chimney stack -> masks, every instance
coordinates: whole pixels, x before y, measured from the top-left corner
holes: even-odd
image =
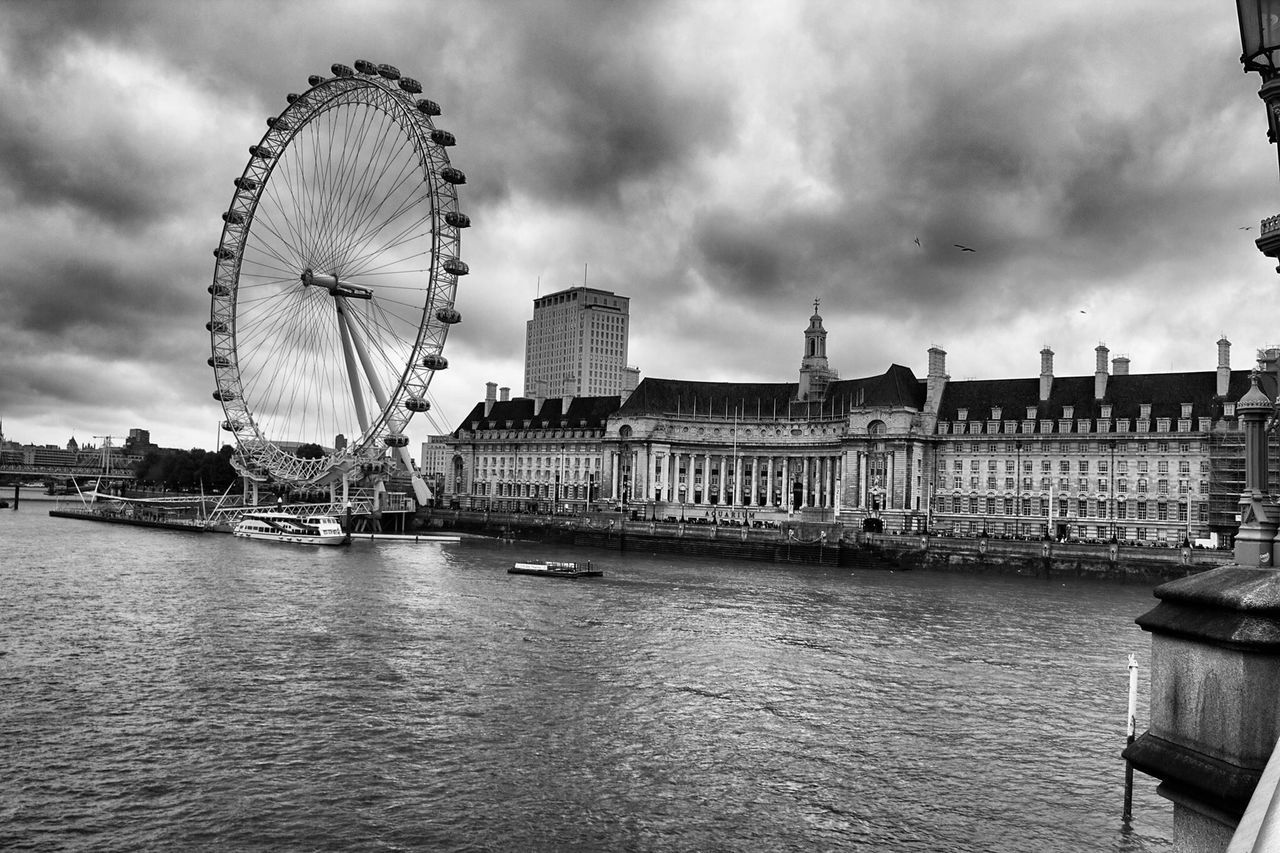
[[[1047,345],[1041,351],[1041,367],[1039,393],[1039,402],[1047,402],[1050,397],[1053,381],[1053,363],[1054,353]]]
[[[510,398],[510,387],[499,387],[499,402],[508,402]]]
[[[1095,400],[1105,400],[1108,376],[1108,362],[1109,350],[1105,345],[1100,343],[1095,349],[1096,357],[1095,380]]]
[[[1216,393],[1218,397],[1224,398],[1228,395],[1231,369],[1230,364],[1230,351],[1231,345],[1225,334],[1217,341],[1218,354]]]
[[[497,384],[494,382],[486,382],[486,390],[484,410],[484,416],[488,418],[496,400],[496,394]]]
[[[1112,360],[1112,375],[1117,376],[1129,375],[1129,371],[1130,359],[1126,356],[1118,356]]]
[[[937,414],[942,394],[949,377],[946,372],[946,351],[937,346],[933,346],[928,351],[928,372],[926,380],[926,395],[925,410]]]

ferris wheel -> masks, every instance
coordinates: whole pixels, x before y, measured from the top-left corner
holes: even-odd
[[[452,134],[433,125],[440,105],[421,96],[421,84],[392,66],[359,60],[354,68],[334,63],[331,77],[311,76],[305,93],[288,95],[288,107],[267,121],[267,131],[250,153],[226,213],[210,293],[211,365],[225,418],[223,425],[237,440],[236,467],[247,477],[298,486],[330,484],[373,470],[391,453],[412,471],[405,430],[412,416],[430,410],[428,388],[434,373],[449,366],[442,352],[448,329],[462,319],[454,304],[458,281],[469,269],[459,257],[460,233],[471,221],[458,210],[456,187],[466,182],[464,173],[451,165],[446,150],[456,142]],[[420,503],[431,497],[419,478],[414,486]]]

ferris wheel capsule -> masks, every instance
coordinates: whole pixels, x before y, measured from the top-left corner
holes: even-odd
[[[448,365],[448,359],[439,353],[426,355],[422,360],[422,365],[427,368],[434,371],[447,369]]]
[[[388,448],[401,448],[406,447],[409,441],[408,437],[401,434],[389,434],[384,437],[384,442]]]
[[[308,84],[313,87],[317,86],[325,80],[321,75],[313,75],[308,76]]]
[[[456,309],[451,306],[448,306],[437,309],[436,314],[437,319],[446,324],[452,325],[461,322],[461,315]]]
[[[451,275],[462,276],[469,274],[469,268],[467,264],[458,258],[446,258],[443,263],[443,269]]]
[[[437,116],[441,114],[441,106],[436,102],[429,99],[419,99],[416,103],[418,110],[429,116]]]
[[[356,71],[366,75],[372,76],[377,74],[377,67],[374,63],[361,59],[357,59],[354,64]]]
[[[410,94],[418,94],[422,92],[422,87],[418,80],[407,77],[401,77],[398,82],[399,87],[404,91]]]
[[[376,66],[377,73],[385,79],[396,81],[400,79],[400,71],[394,66],[387,64],[380,64]]]
[[[456,145],[456,139],[453,134],[445,130],[436,128],[430,134],[432,141],[442,146],[447,147]]]
[[[412,412],[418,413],[427,412],[430,408],[430,403],[426,400],[420,397],[409,397],[404,403],[405,408]]]
[[[455,185],[466,184],[466,177],[462,170],[452,167],[445,167],[439,170],[439,177],[446,182]]]
[[[468,215],[455,211],[451,211],[445,215],[446,223],[456,228],[466,228],[471,225],[471,221]]]
[[[344,78],[349,78],[354,76],[354,73],[353,69],[346,65],[341,63],[334,63],[331,67],[331,71],[335,77]]]

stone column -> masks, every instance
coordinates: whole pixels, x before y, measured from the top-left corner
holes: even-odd
[[[622,486],[623,468],[625,464],[625,458],[621,449],[611,454],[610,477],[610,495],[611,499],[617,501],[622,498]]]
[[[727,468],[727,460],[725,454],[719,455],[719,473],[717,489],[718,505],[723,506],[726,504]]]
[[[833,509],[837,514],[842,510],[843,502],[843,470],[845,456],[842,454],[835,457],[835,469],[833,473],[833,486],[834,492]]]
[[[1251,387],[1236,405],[1236,412],[1241,421],[1245,439],[1245,485],[1239,500],[1240,524],[1235,540],[1234,556],[1237,564],[1253,566],[1274,566],[1274,551],[1277,528],[1275,505],[1267,493],[1267,440],[1265,423],[1272,410],[1272,401],[1259,387],[1260,373],[1256,369],[1251,376]]]
[[[1160,604],[1136,620],[1152,637],[1150,728],[1122,753],[1139,770],[1162,780],[1156,792],[1173,802],[1176,851],[1225,851],[1280,734],[1280,704],[1276,700],[1276,685],[1280,684],[1280,572],[1265,567],[1226,566],[1158,586],[1154,593]]]

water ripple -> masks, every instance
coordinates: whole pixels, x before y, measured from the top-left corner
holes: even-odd
[[[325,551],[281,549],[223,536],[190,537],[56,519],[25,509],[1,514],[0,683],[0,847],[26,850],[205,849],[267,850],[618,851],[1142,851],[1170,849],[1169,808],[1140,775],[1131,830],[1119,825],[1128,652],[1139,653],[1145,696],[1148,641],[1132,620],[1154,603],[1149,590],[1007,578],[864,572],[594,553],[607,577],[593,582],[552,582],[504,574],[515,557],[574,558],[563,550],[530,545],[362,543]]]

